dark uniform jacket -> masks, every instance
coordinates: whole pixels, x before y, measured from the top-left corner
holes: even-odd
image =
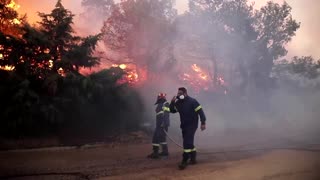
[[[163,102],[161,102],[157,104],[156,111],[156,126],[159,127],[168,127],[170,126],[169,115],[170,111],[169,106],[169,102],[165,101]]]
[[[181,125],[179,126],[183,129],[197,129],[198,127],[199,115],[200,117],[201,124],[205,124],[206,119],[205,115],[201,106],[196,99],[193,98],[189,96],[186,96],[185,99],[176,101],[177,102],[171,102],[170,105],[170,112],[174,113],[179,112],[180,116]]]

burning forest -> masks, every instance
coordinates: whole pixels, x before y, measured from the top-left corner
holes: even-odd
[[[124,137],[145,138],[149,141],[151,137],[150,133],[157,124],[155,120],[159,114],[169,113],[171,123],[164,135],[181,141],[180,122],[174,112],[181,112],[172,103],[178,101],[183,102],[187,96],[195,97],[198,105],[191,111],[200,117],[199,127],[206,132],[205,137],[195,134],[196,145],[210,150],[228,147],[236,147],[264,140],[276,144],[281,140],[293,136],[298,138],[284,143],[319,141],[319,114],[317,110],[320,100],[320,60],[308,55],[304,56],[293,56],[296,52],[291,50],[290,43],[299,33],[302,23],[297,21],[292,8],[288,2],[270,1],[257,6],[250,0],[185,0],[184,13],[180,8],[182,1],[164,0],[80,0],[76,2],[57,0],[49,12],[38,12],[36,17],[30,14],[32,1],[14,0],[0,0],[0,140],[41,139],[55,138],[54,142],[46,146],[74,145],[78,147],[88,143],[122,141]],[[196,152],[195,144],[192,148],[184,148],[184,152],[189,153]],[[173,148],[173,159],[177,160],[178,147]],[[155,99],[157,106],[161,100],[164,106],[154,110]],[[139,157],[145,152],[145,146],[141,145]],[[44,10],[51,3],[42,0]],[[165,149],[166,141],[156,145]],[[212,157],[204,154],[200,162]],[[146,163],[136,164],[143,169]],[[0,141],[0,147],[8,145]],[[22,13],[21,9],[27,10],[26,14]],[[134,167],[124,166],[126,170]],[[226,144],[219,144],[226,139]]]
[[[278,60],[286,55],[286,45],[295,34],[300,25],[290,16],[291,7],[286,3],[281,5],[273,2],[268,3],[259,10],[255,11],[250,3],[244,0],[238,4],[234,1],[226,2],[214,2],[213,6],[222,7],[218,9],[206,6],[206,2],[194,0],[189,3],[190,8],[188,12],[182,14],[178,14],[174,1],[168,0],[155,1],[143,0],[136,1],[128,0],[119,2],[113,1],[82,1],[82,10],[75,24],[73,20],[74,14],[63,6],[62,1],[58,1],[51,13],[39,13],[40,21],[36,26],[29,25],[27,16],[18,13],[21,6],[13,0],[1,0],[2,14],[11,16],[1,16],[0,69],[11,74],[19,75],[18,81],[24,79],[29,82],[31,86],[36,85],[30,82],[30,77],[39,83],[34,90],[37,93],[47,93],[54,97],[67,89],[58,87],[63,85],[65,81],[70,80],[77,84],[83,84],[83,90],[79,91],[77,95],[89,93],[89,98],[103,80],[113,84],[117,87],[129,86],[133,91],[144,92],[150,90],[156,94],[160,91],[173,92],[173,85],[187,87],[194,96],[225,96],[234,100],[244,99],[254,107],[258,97],[267,97],[282,78],[289,78],[283,76],[282,72],[298,73],[296,66],[308,63],[315,69],[313,77],[317,78],[317,63],[312,57],[296,57],[294,62]],[[81,30],[89,32],[82,27],[77,29],[77,24],[89,24],[90,17],[95,17],[97,24],[101,24],[100,28],[94,27],[96,35],[81,37],[76,34],[83,34]],[[150,92],[142,96],[141,103],[148,103]],[[268,19],[274,16],[281,18],[274,22]],[[105,88],[110,87],[102,83],[101,87]],[[282,24],[275,28],[273,24]],[[280,11],[273,15],[273,10]],[[276,32],[269,32],[270,27]],[[52,113],[60,111],[56,108]],[[212,20],[208,17],[218,17]],[[98,77],[106,75],[111,77]],[[203,13],[209,10],[209,14]]]

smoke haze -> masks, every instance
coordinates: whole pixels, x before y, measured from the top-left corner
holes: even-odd
[[[316,19],[320,17],[320,13],[319,9],[320,5],[320,1],[308,0],[288,0],[287,3],[292,6],[292,12],[293,18],[300,22],[301,22],[301,26],[296,35],[293,39],[288,45],[288,51],[289,49],[288,57],[296,56],[311,55],[316,58],[320,58],[320,47],[317,45],[320,40],[320,35],[318,30],[320,27],[320,22]],[[98,33],[102,25],[102,20],[92,18],[90,21],[82,22],[78,15],[84,10],[81,6],[81,0],[63,0],[62,2],[65,7],[70,10],[76,15],[75,20],[75,26],[78,27],[83,34]],[[22,14],[27,13],[29,21],[34,23],[40,20],[36,12],[50,12],[55,5],[56,1],[52,0],[17,0],[17,3],[21,5],[21,7],[19,10]],[[188,10],[188,0],[176,0],[176,7],[180,14]],[[255,3],[255,7],[259,8],[264,5],[265,5],[268,0],[249,0]],[[283,2],[283,0],[274,0],[274,2]],[[89,23],[89,28],[87,28]]]
[[[249,100],[242,97],[225,95],[221,95],[212,96],[208,94],[197,94],[190,89],[190,96],[196,97],[203,106],[207,117],[208,129],[204,134],[197,132],[197,140],[196,144],[203,148],[209,145],[222,145],[222,141],[227,141],[226,146],[235,146],[239,145],[265,141],[272,141],[284,139],[287,143],[289,140],[296,141],[317,141],[318,131],[320,127],[319,119],[320,115],[317,110],[320,104],[319,93],[301,91],[289,92],[290,88],[285,85],[281,85],[278,89],[273,91],[267,100],[267,105],[261,102],[266,100],[252,93],[254,102],[248,102]],[[297,31],[297,35],[293,39],[288,45],[288,57],[295,56],[311,55],[316,58],[320,57],[320,47],[318,44],[320,38],[318,30],[320,27],[320,21],[316,19],[320,16],[320,11],[317,10],[320,5],[320,1],[308,0],[304,1],[300,0],[288,0],[288,4],[292,6],[292,10],[293,18],[301,23],[301,28]],[[165,77],[160,81],[153,81],[139,91],[145,99],[146,108],[144,113],[148,123],[154,123],[154,104],[156,96],[159,92],[164,92],[168,94],[167,100],[171,100],[172,96],[177,93],[177,88],[185,85],[175,80],[178,78],[170,76]],[[75,14],[75,29],[81,34],[99,33],[104,19],[95,18],[84,20],[79,14],[85,12],[81,5],[81,0],[62,0],[64,6]],[[27,13],[30,21],[35,22],[39,20],[36,11],[49,13],[57,1],[47,0],[20,0],[16,2],[21,5],[20,12]],[[171,124],[170,133],[175,137],[179,137],[180,133],[179,127],[179,116],[176,114],[171,114]],[[176,6],[180,14],[189,8],[187,0],[177,0]],[[176,51],[175,55],[179,64],[185,65],[186,57],[184,51]],[[258,8],[265,4],[266,0],[255,1],[255,7]],[[233,49],[228,45],[222,45],[219,50],[222,52],[226,49]],[[241,46],[240,42],[230,42],[235,46]],[[243,56],[247,56],[248,52],[243,52]],[[213,34],[221,39],[218,34]],[[246,131],[245,135],[241,134]]]

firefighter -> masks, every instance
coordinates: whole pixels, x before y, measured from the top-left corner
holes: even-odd
[[[161,93],[157,96],[157,100],[155,104],[156,105],[157,105],[155,110],[156,114],[156,129],[155,127],[152,143],[153,148],[153,152],[149,155],[147,156],[148,158],[157,159],[161,157],[165,157],[164,158],[168,157],[169,153],[168,152],[168,148],[167,144],[165,131],[167,132],[170,124],[169,119],[169,115],[170,111],[169,106],[169,102],[167,102],[165,93]],[[163,152],[159,153],[160,145],[162,151]]]
[[[200,116],[201,126],[202,131],[206,129],[206,118],[203,110],[201,106],[196,99],[195,99],[187,95],[187,89],[181,86],[178,90],[177,96],[174,96],[170,104],[170,112],[174,113],[179,112],[180,116],[180,123],[181,121],[180,127],[182,131],[183,141],[183,148],[184,148],[182,161],[179,165],[179,169],[185,169],[189,163],[193,165],[197,163],[196,158],[196,149],[194,145],[194,136],[196,131],[198,127],[199,116]]]

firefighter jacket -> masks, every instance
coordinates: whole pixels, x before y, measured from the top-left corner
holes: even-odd
[[[170,104],[170,112],[174,113],[179,112],[180,116],[181,125],[179,126],[183,129],[197,129],[198,127],[199,115],[200,117],[201,124],[205,124],[206,118],[206,117],[203,110],[201,106],[196,99],[193,98],[189,96],[186,96],[185,99],[176,101],[177,102],[173,101]]]
[[[156,126],[159,127],[168,127],[170,126],[169,113],[170,113],[169,102],[165,101],[158,103],[156,109]]]

